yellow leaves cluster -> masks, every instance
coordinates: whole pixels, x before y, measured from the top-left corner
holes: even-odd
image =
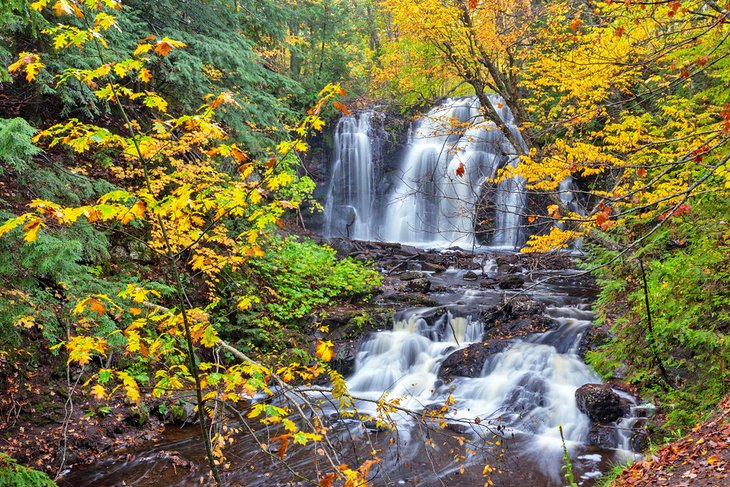
[[[320,358],[322,361],[327,362],[331,361],[334,356],[333,348],[334,344],[330,341],[318,340],[315,351],[316,356]]]
[[[64,344],[69,353],[68,363],[76,363],[82,366],[90,362],[93,355],[97,355],[106,356],[108,345],[106,339],[101,337],[83,336],[73,336]]]
[[[575,240],[585,235],[586,233],[572,230],[564,230],[557,227],[552,227],[547,235],[531,235],[526,244],[520,251],[524,253],[534,252],[543,253],[568,248],[569,244]]]
[[[18,56],[18,60],[7,68],[10,73],[14,73],[22,69],[25,72],[27,81],[33,81],[37,76],[40,71],[44,68],[44,64],[40,62],[40,56],[34,53],[26,52],[21,52]]]

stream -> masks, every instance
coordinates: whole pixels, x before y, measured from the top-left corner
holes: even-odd
[[[592,421],[576,407],[575,391],[582,385],[601,381],[579,356],[580,340],[594,317],[589,307],[594,290],[564,271],[558,279],[529,286],[529,292],[480,287],[464,269],[451,269],[439,274],[426,274],[436,290],[430,294],[437,306],[405,308],[395,313],[391,328],[363,336],[347,383],[360,414],[376,415],[374,403],[385,394],[390,398],[400,397],[399,406],[416,412],[415,416],[397,410],[391,415],[397,429],[388,431],[367,421],[340,417],[324,393],[309,392],[313,401],[319,400],[341,462],[356,465],[375,449],[382,461],[371,469],[372,485],[438,486],[443,485],[484,485],[487,479],[500,486],[562,486],[563,445],[558,428],[562,426],[575,477],[580,486],[591,486],[603,472],[635,455],[629,449],[637,420],[630,411],[608,427],[612,433],[603,435],[599,446],[591,438]],[[91,466],[72,468],[60,484],[66,486],[131,485],[148,486],[199,485],[206,468],[198,427],[170,427],[157,443],[107,458]],[[231,467],[224,476],[228,485],[307,485],[294,479],[290,471],[242,432],[226,451]],[[541,320],[550,323],[550,331],[495,338],[500,325],[485,324],[485,312],[510,298],[526,295],[541,307]],[[470,377],[439,374],[449,355],[477,349],[484,344],[486,352],[479,368]],[[293,447],[285,459],[288,467],[316,479],[318,454],[312,447]],[[449,397],[454,402],[440,427],[418,418],[420,412],[438,409]],[[474,260],[483,264],[476,272],[482,280],[499,276],[493,260],[482,257]],[[633,412],[640,409],[633,398],[618,390]],[[259,442],[268,443],[274,433],[258,430]],[[533,275],[533,284],[551,274]],[[486,464],[491,471],[484,475]]]

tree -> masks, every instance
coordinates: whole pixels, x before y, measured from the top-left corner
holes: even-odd
[[[320,93],[320,99],[294,131],[298,138],[282,141],[266,160],[253,160],[241,145],[226,142],[226,133],[214,115],[239,105],[229,91],[213,96],[192,115],[170,116],[166,99],[145,87],[152,79],[151,66],[187,44],[179,40],[149,35],[136,45],[130,57],[121,56],[106,35],[118,22],[113,10],[121,8],[115,0],[81,2],[60,0],[51,7],[61,22],[46,31],[59,49],[83,48],[94,52],[98,59],[92,67],[67,69],[52,75],[58,84],[81,83],[88,88],[102,105],[119,112],[120,126],[104,127],[72,118],[42,130],[33,140],[46,142],[48,148],[65,147],[77,155],[111,154],[106,170],[118,185],[94,201],[69,205],[39,198],[32,201],[27,212],[11,217],[0,228],[0,235],[20,233],[30,246],[44,245],[41,236],[60,227],[83,225],[110,227],[144,243],[159,266],[167,291],[130,279],[117,294],[98,292],[76,299],[65,339],[52,348],[66,350],[69,363],[91,374],[86,383],[98,399],[105,399],[120,389],[135,403],[141,400],[140,379],[127,368],[112,368],[111,349],[123,354],[126,360],[148,368],[154,379],[145,379],[156,397],[190,388],[194,391],[201,432],[213,476],[219,484],[218,466],[223,462],[222,447],[227,441],[221,429],[211,438],[208,414],[214,422],[229,407],[259,392],[271,393],[269,381],[275,382],[285,398],[290,396],[288,381],[296,377],[307,381],[323,374],[331,357],[331,342],[321,341],[311,357],[273,369],[252,359],[219,338],[213,317],[221,301],[215,291],[226,275],[239,273],[250,261],[266,255],[262,247],[285,210],[298,207],[311,185],[295,177],[296,154],[308,148],[302,138],[325,124],[319,116],[328,101],[344,92],[336,85],[329,85]],[[262,417],[262,423],[283,425],[279,454],[282,458],[290,441],[301,444],[323,440],[322,423],[308,421],[297,402],[292,407],[302,413],[301,427],[289,418],[289,408],[260,403],[249,412],[251,418]],[[47,65],[39,54],[22,51],[9,70],[32,82]],[[208,292],[203,305],[194,305],[188,289],[191,282]],[[253,306],[258,297],[239,293],[236,304],[241,311]],[[22,149],[12,163],[17,171],[37,149]],[[220,346],[235,358],[224,362],[209,351]],[[24,327],[34,327],[39,316],[32,314],[19,318]],[[368,473],[338,468],[338,474],[357,479]],[[37,11],[45,11],[50,3],[42,0],[31,5]],[[94,357],[107,357],[101,368],[91,366]],[[343,380],[332,371],[335,385]],[[14,153],[4,148],[4,158]],[[169,293],[171,307],[162,294]],[[149,115],[131,118],[132,113]],[[108,322],[118,325],[110,331]]]

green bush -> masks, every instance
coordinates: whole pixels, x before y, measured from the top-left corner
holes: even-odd
[[[253,298],[253,306],[249,309],[239,313],[234,327],[223,327],[225,332],[242,339],[272,347],[287,337],[287,330],[300,330],[304,324],[315,322],[312,316],[324,307],[338,301],[367,298],[381,282],[379,274],[374,270],[349,258],[339,259],[331,248],[319,245],[308,239],[299,240],[291,238],[276,238],[270,242],[265,256],[252,260],[248,271],[238,276],[239,295],[244,294]]]

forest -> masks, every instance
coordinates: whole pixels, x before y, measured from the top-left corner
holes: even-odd
[[[0,486],[109,485],[522,486],[727,486],[730,466],[730,54],[730,0],[2,0],[0,15]]]

